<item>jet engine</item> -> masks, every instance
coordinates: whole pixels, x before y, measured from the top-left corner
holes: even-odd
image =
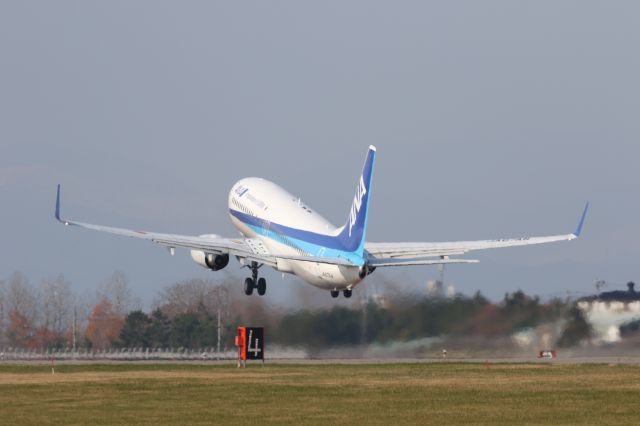
[[[359,270],[359,277],[362,279],[374,272],[376,268],[371,266],[361,266]]]
[[[220,270],[227,266],[229,262],[229,254],[227,253],[218,254],[208,253],[198,250],[191,250],[191,256],[194,262],[206,268],[211,270],[216,271]],[[217,235],[210,234],[212,235],[201,235],[201,237],[214,239],[220,237]]]
[[[216,271],[220,270],[227,266],[229,262],[229,256],[227,253],[223,254],[218,254],[206,253],[202,251],[195,250],[191,250],[191,256],[194,261],[198,264],[206,268],[211,270]]]

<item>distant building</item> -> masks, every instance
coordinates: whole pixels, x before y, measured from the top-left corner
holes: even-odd
[[[456,294],[456,290],[454,286],[452,285],[448,285],[446,290],[446,294],[447,298],[451,298],[449,299],[455,298]]]
[[[626,291],[620,290],[605,292],[592,296],[585,297],[578,300],[578,306],[582,311],[589,322],[593,327],[597,337],[601,342],[608,343],[613,343],[620,340],[620,325],[640,319],[640,292],[635,292],[635,284],[632,282],[628,282]]]
[[[445,295],[442,281],[436,280],[429,280],[431,281],[427,281],[427,295],[431,297],[436,297],[441,298]]]
[[[431,280],[427,282],[427,296],[434,298],[454,298],[456,295],[456,288],[452,285],[444,286],[442,281],[438,280]]]
[[[388,299],[382,294],[374,294],[369,297],[369,303],[372,303],[379,307],[383,309],[387,309],[389,304],[388,303]]]

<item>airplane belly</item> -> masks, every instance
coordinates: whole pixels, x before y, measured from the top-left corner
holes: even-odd
[[[296,261],[291,263],[294,274],[310,284],[323,289],[330,290],[341,290],[354,287],[362,280],[359,275],[359,267],[347,267],[343,266],[326,264],[322,263]]]

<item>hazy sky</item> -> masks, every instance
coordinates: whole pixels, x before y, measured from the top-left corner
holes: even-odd
[[[448,267],[446,279],[467,294],[479,289],[495,299],[518,288],[545,296],[566,291],[592,291],[596,278],[622,284],[638,277],[640,118],[640,4],[636,2],[541,1],[533,2],[496,1],[168,2],[154,1],[1,2],[0,13],[0,278],[20,269],[35,282],[62,272],[77,289],[93,289],[116,269],[126,273],[138,294],[148,302],[162,286],[194,276],[237,280],[239,287],[246,273],[234,262],[221,273],[208,272],[192,262],[184,250],[171,258],[161,246],[60,226],[52,219],[56,184],[63,184],[63,214],[76,220],[174,233],[237,235],[227,216],[227,194],[234,181],[246,176],[261,176],[282,184],[337,225],[345,221],[368,144],[379,148],[367,239],[374,241],[440,241],[572,232],[585,201],[593,202],[582,240],[543,247],[496,250],[467,255],[483,263]],[[391,279],[414,291],[439,274],[435,267],[377,271],[370,283],[372,291]],[[266,271],[270,284],[268,301],[285,300],[300,281]]]

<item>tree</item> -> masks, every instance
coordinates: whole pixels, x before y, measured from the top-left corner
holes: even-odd
[[[230,301],[229,287],[209,280],[194,279],[177,283],[166,288],[161,293],[154,303],[157,307],[153,322],[152,331],[155,341],[154,345],[165,345],[180,346],[193,348],[208,346],[214,346],[217,342],[217,318],[219,313],[221,320],[221,334],[226,335],[231,327],[230,314],[235,308]],[[256,302],[243,298],[243,306],[252,306],[251,312],[255,314],[262,306],[254,307]],[[169,334],[166,325],[167,318],[171,322]]]
[[[7,328],[6,330],[7,319],[6,317],[7,313],[5,305],[6,305],[6,286],[4,280],[0,280],[0,347],[4,347],[6,344],[6,336]]]
[[[15,271],[10,278],[8,287],[6,305],[8,312],[19,312],[30,320],[35,320],[37,313],[37,298],[33,288],[24,274]]]
[[[491,304],[486,304],[473,315],[469,324],[469,334],[477,334],[486,337],[495,337],[509,334],[511,331],[511,326],[505,321],[503,319],[500,308],[498,306]]]
[[[8,341],[11,345],[20,347],[33,346],[33,338],[35,334],[35,328],[37,316],[37,298],[33,289],[24,275],[20,272],[16,272],[10,277],[7,291],[5,308],[8,312],[8,318],[9,322],[7,332]]]
[[[582,341],[591,337],[593,332],[592,327],[586,319],[582,311],[575,302],[570,309],[565,327],[558,342],[558,346],[563,347],[569,347],[577,345]]]
[[[361,332],[361,312],[343,307],[335,306],[330,310],[325,310],[312,312],[306,310],[287,315],[280,322],[281,331],[276,334],[278,340],[282,343],[292,345],[305,345],[315,348],[331,347],[341,345],[352,345],[360,342]]]
[[[148,327],[148,338],[150,347],[159,348],[168,347],[171,333],[172,324],[169,318],[165,315],[161,309],[157,308],[152,313],[150,319],[150,323]]]
[[[31,320],[17,310],[12,310],[9,315],[9,324],[7,332],[7,336],[10,344],[15,347],[28,348],[33,348],[33,341],[35,334],[35,328]]]
[[[149,328],[151,324],[151,320],[148,315],[140,310],[136,310],[129,313],[126,318],[123,326],[120,332],[119,340],[119,344],[125,347],[139,347],[148,348],[150,345],[149,332]]]
[[[55,280],[44,280],[41,285],[40,289],[41,309],[41,317],[40,326],[37,331],[38,341],[38,345],[42,347],[49,346],[55,346],[60,347],[65,345],[66,341],[66,336],[72,327],[74,298],[71,290],[71,286],[69,282],[65,280],[63,276],[59,275]]]
[[[197,337],[197,331],[200,326],[199,321],[196,315],[192,313],[185,313],[174,317],[170,343],[175,347],[180,347],[191,348],[195,346],[195,341]]]
[[[98,300],[107,300],[111,305],[114,312],[118,314],[123,318],[132,310],[140,309],[140,300],[134,294],[128,283],[128,281],[124,273],[120,271],[116,271],[106,280],[100,285],[97,291],[97,296]]]
[[[503,301],[501,309],[503,318],[510,326],[512,331],[516,331],[534,326],[541,320],[541,308],[538,297],[533,297],[526,295],[523,291],[519,290],[511,294],[507,293]]]
[[[95,306],[90,315],[86,332],[87,339],[91,342],[91,346],[97,349],[104,349],[108,348],[115,342],[119,335],[124,323],[124,318],[114,310],[113,306],[107,299],[101,299]]]
[[[192,279],[174,284],[162,290],[159,296],[155,302],[156,306],[161,308],[164,313],[170,317],[174,317],[180,314],[192,313],[203,307],[206,312],[216,316],[218,309],[222,309],[224,315],[229,299],[229,293],[227,288],[214,282],[200,279]]]

